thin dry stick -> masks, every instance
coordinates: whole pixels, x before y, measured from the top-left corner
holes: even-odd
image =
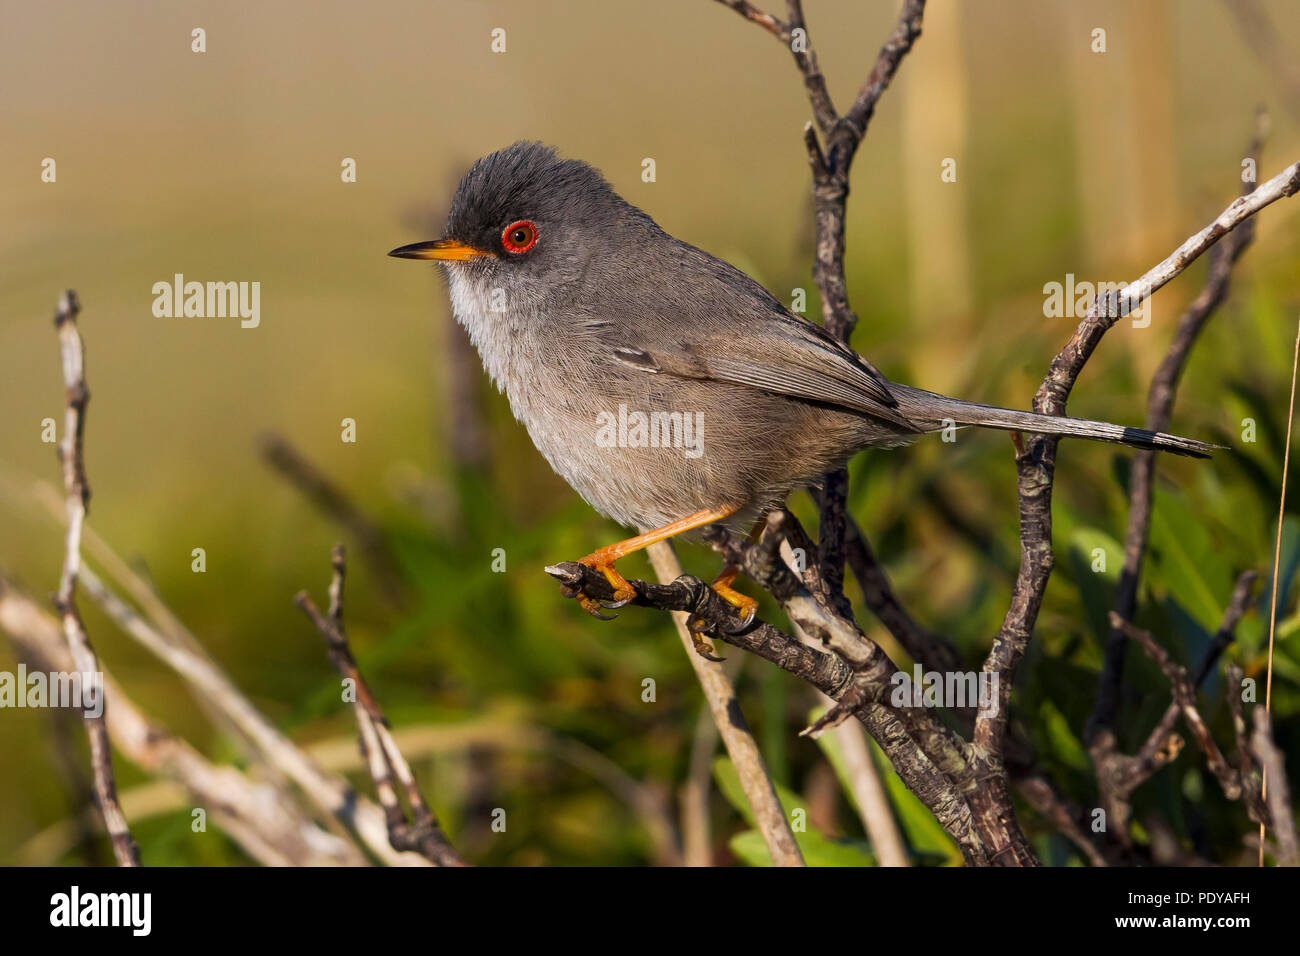
[[[395,850],[418,852],[439,866],[461,866],[465,865],[443,832],[435,815],[424,799],[409,765],[394,740],[386,718],[372,692],[359,671],[342,625],[342,590],[346,567],[343,547],[337,544],[332,553],[333,576],[330,587],[330,617],[323,616],[304,590],[295,596],[295,602],[313,622],[326,641],[330,658],[341,676],[352,684],[355,695],[353,708],[361,736],[361,747],[385,811],[391,842]],[[410,807],[412,819],[407,821],[393,785],[394,776],[400,785]]]
[[[80,568],[81,535],[90,496],[84,465],[84,423],[89,394],[85,379],[83,343],[75,323],[81,307],[73,289],[62,294],[54,319],[60,342],[66,402],[64,433],[59,449],[65,489],[68,521],[64,562],[59,588],[54,600],[76,672],[81,675],[85,709],[84,718],[90,745],[95,796],[119,866],[140,866],[139,852],[118,801],[110,743],[102,706],[103,687],[97,659],[76,606],[75,595]]]
[[[1262,793],[1255,781],[1257,766],[1252,750],[1242,706],[1241,693],[1244,673],[1235,663],[1230,662],[1225,668],[1227,690],[1225,697],[1229,708],[1235,743],[1239,761],[1239,776],[1242,783],[1242,792],[1248,815],[1256,823],[1267,821],[1269,812]]]
[[[846,213],[850,169],[879,100],[921,32],[925,0],[904,0],[894,28],[879,52],[871,70],[846,114],[838,115],[809,38],[801,0],[787,0],[787,17],[784,21],[757,8],[745,0],[717,0],[775,36],[791,53],[802,75],[815,122],[805,125],[804,140],[812,173],[816,240],[813,277],[822,301],[823,324],[830,334],[847,344],[858,319],[849,303],[844,266]],[[827,586],[827,596],[836,611],[849,611],[842,593],[846,515],[847,470],[840,469],[825,476],[821,505],[818,557],[819,571]],[[878,376],[868,359],[859,359]]]
[[[120,754],[147,773],[173,780],[183,788],[181,799],[189,799],[186,808],[203,807],[211,814],[213,822],[245,850],[251,858],[266,865],[366,865],[366,859],[351,842],[324,831],[300,809],[289,791],[255,779],[235,767],[211,762],[188,743],[145,715],[105,670],[103,678],[108,733]],[[0,628],[9,634],[15,645],[51,671],[68,671],[74,668],[57,619],[39,607],[36,602],[0,577]],[[122,803],[129,806],[133,795],[129,790],[121,795]]]
[[[1135,789],[1177,757],[1182,747],[1182,740],[1173,731],[1183,708],[1176,697],[1138,751],[1132,757],[1119,752],[1112,738],[1104,748],[1099,742],[1091,746],[1103,803],[1111,823],[1109,829],[1118,835],[1121,843],[1128,845],[1128,820],[1131,810],[1130,796]],[[1234,591],[1215,636],[1190,680],[1193,692],[1208,676],[1227,647],[1235,638],[1235,629],[1246,611],[1258,573],[1249,570],[1239,575]],[[1243,766],[1241,775],[1244,782],[1247,769]],[[1229,694],[1229,703],[1237,700],[1235,695]],[[1249,795],[1249,788],[1242,788]]]
[[[211,656],[196,637],[166,604],[148,581],[90,527],[83,527],[83,552],[86,557],[93,558],[136,604],[159,633],[168,640],[211,662]],[[211,722],[228,733],[250,759],[261,761],[263,767],[269,774],[283,778],[276,768],[262,759],[262,755],[221,710],[215,708],[202,696],[195,701]],[[36,481],[21,495],[14,495],[15,500],[26,508],[32,496],[44,506],[56,521],[67,523],[61,496],[52,485],[44,481]],[[92,573],[83,563],[82,586],[98,602],[97,589],[101,594],[104,587]],[[0,483],[0,490],[13,493],[8,485]]]
[[[1112,626],[1122,629],[1128,638],[1137,642],[1160,668],[1170,683],[1173,696],[1181,711],[1183,718],[1205,756],[1211,770],[1219,781],[1226,797],[1232,801],[1241,796],[1241,785],[1238,775],[1230,766],[1215,742],[1205,721],[1196,705],[1194,685],[1186,670],[1171,658],[1150,632],[1135,626],[1112,611],[1109,616]]]
[[[782,602],[799,634],[816,633],[817,637],[794,637],[759,619],[740,632],[734,631],[735,609],[699,578],[683,574],[667,585],[628,580],[636,594],[632,604],[661,610],[682,611],[702,620],[716,637],[779,666],[844,704],[852,695],[859,696],[865,682],[874,677],[878,688],[887,689],[890,671],[883,666],[887,660],[879,650],[853,626],[837,618],[811,598],[786,568],[784,582],[746,561],[745,571],[756,583]],[[910,730],[889,710],[874,700],[856,706],[854,713],[880,745],[908,787],[920,798],[957,842],[969,864],[988,862],[981,841],[972,828],[969,809],[951,782],[910,735]],[[571,561],[546,569],[564,585],[599,600],[612,600],[615,592],[605,577],[593,568]],[[875,674],[867,674],[868,667],[856,671],[842,656],[819,649],[819,642],[848,647],[849,642],[864,642],[878,667]],[[920,714],[918,719],[935,719],[932,714]],[[793,582],[796,591],[784,590]]]
[[[954,671],[959,669],[960,661],[957,651],[948,638],[930,630],[915,621],[896,596],[886,573],[855,521],[849,516],[846,527],[846,559],[857,580],[865,602],[875,615],[913,659],[923,664],[927,670]]]
[[[195,642],[164,635],[100,582],[88,567],[81,567],[79,549],[74,549],[76,580],[123,630],[183,676],[210,705],[219,710],[261,751],[269,765],[293,779],[328,815],[353,828],[374,854],[391,864],[425,863],[419,856],[394,852],[389,844],[382,817],[375,805],[353,793],[344,780],[323,773],[252,705]],[[70,406],[64,442],[75,435],[73,480],[79,479],[86,496],[68,504],[68,540],[80,539],[88,495],[81,452],[81,430],[86,399],[82,343],[75,326],[76,298],[70,291],[60,303],[60,314],[69,314],[73,319],[59,323],[65,382],[80,382],[80,387],[68,386],[69,401],[79,403],[76,416]],[[61,446],[67,484],[69,457]]]
[[[83,532],[83,551],[113,578],[166,636],[198,653],[206,655],[207,651],[163,601],[149,583],[90,527],[84,527]],[[40,479],[31,485],[30,495],[43,505],[54,520],[66,523],[62,496],[52,484]],[[30,499],[25,495],[15,501],[25,508]]]
[[[1153,431],[1169,431],[1176,391],[1180,377],[1201,331],[1227,296],[1235,264],[1254,239],[1254,220],[1249,220],[1211,251],[1206,278],[1202,290],[1180,318],[1172,341],[1151,382],[1148,394],[1146,427]],[[1133,621],[1148,536],[1154,497],[1156,452],[1144,449],[1134,452],[1130,476],[1129,513],[1124,542],[1124,562],[1117,588],[1114,609],[1125,620]],[[1105,761],[1115,750],[1114,734],[1110,732],[1117,713],[1127,641],[1121,629],[1112,628],[1107,638],[1102,673],[1094,709],[1087,722],[1084,736],[1096,758]],[[1257,113],[1255,131],[1244,155],[1257,163],[1268,126],[1268,114],[1262,110]],[[1243,183],[1243,195],[1249,195],[1254,183]]]
[[[1058,437],[1035,435],[1020,445],[1016,454],[1021,535],[1021,561],[1006,615],[983,666],[983,671],[998,674],[999,700],[994,715],[976,719],[974,743],[986,756],[981,771],[988,784],[983,790],[1005,791],[1005,773],[1002,760],[1012,690],[1018,666],[1026,651],[1053,566],[1051,501]],[[1210,224],[1186,240],[1171,255],[1117,295],[1098,296],[1067,344],[1055,357],[1035,397],[1034,410],[1041,414],[1064,415],[1066,398],[1105,332],[1135,307],[1184,270],[1215,243],[1265,207],[1300,190],[1300,163],[1294,163],[1247,195],[1236,199]]]
[[[681,786],[679,795],[684,865],[692,867],[710,867],[712,860],[711,833],[709,814],[709,800],[711,769],[718,740],[718,732],[706,700],[697,720],[693,738],[686,782]]]
[[[1267,816],[1260,819],[1271,819],[1276,835],[1276,861],[1279,866],[1293,867],[1300,864],[1300,841],[1297,836],[1282,754],[1273,740],[1271,718],[1267,710],[1260,711],[1257,707],[1253,714],[1255,729],[1250,748],[1261,771],[1261,782],[1271,776],[1274,781],[1273,793],[1265,794],[1261,788],[1261,803],[1266,800]],[[1262,851],[1264,844],[1261,839],[1260,846]]]
[[[1270,610],[1268,652],[1267,657],[1265,713],[1271,716],[1271,692],[1278,594],[1281,542],[1285,506],[1295,400],[1297,371],[1300,366],[1300,320],[1298,320],[1291,384],[1278,519]],[[1264,844],[1267,826],[1260,822],[1258,866],[1264,866]],[[1268,778],[1267,767],[1262,767],[1261,794],[1266,801],[1268,794]]]
[[[876,768],[869,744],[860,724],[847,722],[837,726],[834,731],[839,744],[860,817],[880,865],[890,867],[909,867],[910,862],[904,842],[897,826],[889,800]],[[823,694],[823,701],[829,706],[834,706],[835,701]]]
[[[357,794],[342,777],[325,772],[299,747],[267,719],[212,660],[170,640],[85,568],[82,580],[88,594],[123,631],[183,678],[196,694],[222,713],[261,754],[267,764],[297,784],[322,812],[354,831],[367,848],[384,862],[391,865],[428,865],[418,854],[397,852],[391,847],[383,814],[370,800]]]
[[[806,124],[803,136],[812,174],[817,241],[812,274],[822,300],[823,323],[830,334],[846,344],[858,320],[849,303],[844,267],[846,210],[850,168],[881,96],[921,33],[925,0],[904,0],[892,32],[877,55],[873,68],[848,111],[838,116],[808,38],[801,0],[787,0],[787,18],[784,22],[753,7],[747,0],[718,0],[779,38],[791,51],[803,76],[816,123]],[[994,780],[994,786],[974,788],[969,798],[993,862],[1036,863],[1033,853],[1015,820],[1010,797],[1001,778],[1001,741],[982,775]],[[820,526],[816,571],[831,611],[842,616],[852,616],[842,592],[847,516],[846,508],[847,472],[842,469],[826,476],[820,500]],[[839,715],[856,707],[860,693],[845,698],[828,715]]]
[[[764,764],[758,747],[746,723],[733,687],[719,663],[704,660],[695,650],[695,643],[688,625],[689,615],[675,610],[672,615],[680,637],[703,690],[715,723],[738,774],[746,796],[754,813],[756,823],[774,863],[780,866],[804,866],[804,861]],[[683,570],[670,542],[659,542],[648,549],[650,560],[661,582],[667,584],[682,576]]]

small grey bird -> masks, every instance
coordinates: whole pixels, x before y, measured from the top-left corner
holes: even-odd
[[[903,445],[924,434],[958,424],[1086,438],[1201,457],[1216,446],[1171,435],[1090,420],[1054,417],[966,402],[886,380],[870,363],[814,324],[792,313],[755,281],[718,258],[667,234],[644,212],[620,198],[595,168],[536,143],[518,143],[476,161],[458,187],[442,239],[402,246],[390,256],[436,260],[445,265],[455,317],[467,330],[490,376],[553,469],[600,513],[644,533],[598,550],[580,560],[603,573],[617,592],[611,608],[634,596],[613,562],[652,543],[718,521],[742,531],[800,487],[807,487],[866,447]],[[713,586],[749,618],[757,603],[730,588],[736,570],[728,568]],[[601,617],[597,603],[579,595],[586,610]]]

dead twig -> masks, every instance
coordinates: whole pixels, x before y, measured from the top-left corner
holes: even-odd
[[[712,865],[712,847],[709,805],[713,759],[716,752],[719,734],[710,709],[706,701],[697,718],[693,735],[687,777],[679,791],[679,799],[684,865],[691,867],[704,867]]]
[[[1248,220],[1211,250],[1210,266],[1202,290],[1181,317],[1171,343],[1149,386],[1146,425],[1152,431],[1168,431],[1178,383],[1199,335],[1228,293],[1234,266],[1255,238],[1254,220]],[[1130,479],[1129,514],[1124,543],[1124,559],[1113,609],[1123,620],[1132,621],[1136,610],[1138,587],[1147,545],[1153,504],[1156,452],[1138,449],[1133,455]],[[1084,734],[1087,741],[1112,728],[1117,711],[1127,641],[1121,628],[1112,628],[1108,637],[1096,703]],[[1257,116],[1254,137],[1245,155],[1257,163],[1268,121],[1263,110]],[[1243,185],[1243,196],[1248,195],[1254,183]]]
[[[890,867],[909,867],[911,863],[888,797],[876,768],[869,744],[860,725],[852,723],[843,723],[834,730],[844,762],[850,788],[866,833],[880,865]],[[823,699],[833,705],[834,701],[822,695]]]
[[[1016,453],[1021,536],[1021,560],[1008,609],[982,669],[998,675],[999,707],[990,715],[976,717],[974,743],[984,764],[982,774],[999,805],[1004,805],[1006,781],[1002,760],[1011,694],[1016,673],[1028,645],[1053,566],[1051,500],[1059,438],[1033,434]],[[1213,222],[1186,240],[1169,256],[1115,296],[1098,296],[1069,341],[1053,360],[1033,403],[1039,414],[1064,415],[1067,396],[1106,331],[1142,301],[1186,269],[1199,256],[1263,208],[1300,190],[1300,163],[1294,163],[1249,194],[1234,201]]]
[[[117,797],[110,742],[101,704],[102,674],[76,604],[76,589],[81,566],[81,536],[90,497],[84,462],[84,424],[89,395],[85,377],[83,343],[75,322],[81,307],[73,289],[65,291],[60,299],[54,320],[60,343],[66,402],[64,434],[58,448],[62,466],[68,522],[63,568],[54,604],[59,613],[73,668],[81,675],[85,725],[89,740],[95,797],[119,866],[140,866],[140,855]]]
[[[1267,708],[1255,706],[1253,714],[1255,727],[1250,749],[1254,758],[1261,770],[1261,783],[1267,781],[1271,784],[1262,795],[1267,804],[1269,820],[1273,826],[1278,866],[1300,866],[1300,840],[1298,840],[1282,753],[1273,741],[1271,716]]]
[[[428,865],[416,854],[396,852],[388,842],[386,823],[379,808],[353,790],[343,778],[324,772],[308,755],[264,716],[212,659],[168,638],[87,569],[83,569],[83,583],[88,594],[123,631],[185,680],[197,696],[213,711],[221,714],[259,753],[264,764],[294,783],[329,818],[355,833],[370,852],[388,865]]]
[[[696,651],[694,638],[690,631],[689,615],[677,608],[672,615],[685,650],[702,688],[711,714],[738,775],[756,822],[772,860],[778,866],[805,866],[804,861],[753,736],[749,729],[733,686],[719,662],[706,660]],[[682,569],[670,542],[660,542],[647,549],[651,563],[661,580],[681,581]]]
[[[805,126],[804,139],[812,173],[816,238],[813,277],[821,297],[823,322],[828,332],[847,345],[858,320],[849,303],[844,267],[846,214],[850,169],[878,102],[921,32],[925,0],[905,0],[895,26],[847,113],[840,115],[836,112],[810,40],[800,0],[788,0],[785,22],[743,1],[718,0],[779,38],[790,50],[803,77],[816,125],[825,143],[819,142],[812,123]],[[842,597],[846,516],[847,471],[841,469],[826,476],[822,493],[818,561],[834,607],[842,611],[847,608]],[[864,358],[860,360],[878,376],[878,371]]]
[[[1099,797],[1108,819],[1107,831],[1124,850],[1131,849],[1129,826],[1132,793],[1161,769],[1174,761],[1182,750],[1184,740],[1175,733],[1175,727],[1182,710],[1181,702],[1175,697],[1135,755],[1126,755],[1119,751],[1113,732],[1105,730],[1094,736],[1088,744],[1089,753],[1097,773]],[[1230,643],[1234,640],[1236,627],[1247,610],[1258,574],[1247,570],[1239,576],[1221,624],[1190,681],[1193,692],[1205,681]],[[1249,796],[1250,788],[1243,785],[1243,791]],[[1235,698],[1229,694],[1230,704]]]
[[[1186,723],[1228,799],[1235,800],[1241,796],[1241,784],[1236,772],[1230,767],[1213,738],[1196,704],[1194,687],[1185,669],[1171,658],[1150,633],[1122,619],[1115,612],[1111,612],[1111,625],[1122,629],[1128,638],[1137,641],[1160,668],[1170,683],[1173,695]]]
[[[213,763],[182,739],[145,715],[107,672],[103,679],[107,731],[118,751],[143,771],[175,781],[195,805],[211,814],[212,822],[243,848],[251,858],[266,865],[366,865],[365,857],[348,841],[323,830],[299,809],[293,797],[270,782],[254,780],[237,768]],[[0,628],[9,634],[14,644],[52,673],[72,669],[72,658],[60,635],[59,622],[19,590],[0,577]],[[124,793],[123,802],[129,802],[131,793]]]
[[[333,575],[329,589],[330,612],[328,617],[322,615],[305,590],[296,595],[295,602],[312,621],[326,641],[329,657],[351,693],[360,736],[360,746],[386,818],[391,845],[399,852],[417,852],[438,866],[465,866],[443,832],[434,813],[423,798],[412,771],[395,742],[388,724],[376,699],[359,671],[350,649],[343,624],[342,609],[343,584],[346,571],[345,551],[341,545],[336,545],[332,554]],[[411,810],[411,820],[407,818],[394,784],[396,778]]]
[[[635,595],[630,603],[662,610],[682,611],[700,620],[714,637],[755,654],[803,678],[838,703],[830,712],[806,732],[814,733],[851,715],[862,721],[908,785],[947,828],[971,863],[988,862],[988,857],[971,828],[963,790],[973,789],[977,783],[965,771],[963,742],[924,708],[893,709],[884,705],[896,667],[852,622],[839,618],[818,602],[783,564],[776,563],[774,543],[780,540],[780,519],[774,513],[761,543],[723,554],[742,565],[749,576],[780,601],[796,627],[797,639],[761,620],[738,632],[734,628],[734,609],[698,578],[683,574],[667,585],[629,580]],[[614,592],[602,574],[574,561],[550,567],[546,570],[570,590],[579,590],[598,600],[611,598]]]

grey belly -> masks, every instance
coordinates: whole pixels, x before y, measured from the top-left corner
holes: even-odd
[[[655,528],[705,509],[737,509],[728,526],[745,531],[757,516],[869,444],[900,442],[892,430],[862,415],[804,402],[745,386],[662,377],[629,370],[631,375],[606,374],[597,389],[574,390],[569,382],[557,380],[510,395],[513,408],[554,470],[600,513],[632,529]]]

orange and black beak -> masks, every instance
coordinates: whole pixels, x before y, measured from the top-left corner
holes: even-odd
[[[465,261],[492,254],[453,239],[442,239],[433,241],[419,242],[400,247],[389,252],[389,256],[412,259],[451,261]]]

